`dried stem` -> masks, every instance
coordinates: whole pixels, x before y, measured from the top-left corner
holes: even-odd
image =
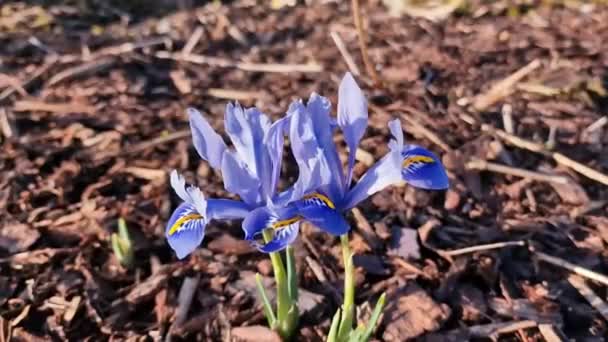
[[[353,18],[358,34],[358,39],[363,61],[368,74],[372,79],[375,85],[379,87],[381,83],[377,74],[369,58],[366,41],[367,36],[364,27],[359,4],[359,0],[352,0],[352,8]]]
[[[479,159],[475,159],[466,163],[465,168],[473,170],[484,170],[526,178],[539,181],[551,182],[561,184],[568,184],[568,178],[563,176],[551,175],[508,166],[498,164]]]

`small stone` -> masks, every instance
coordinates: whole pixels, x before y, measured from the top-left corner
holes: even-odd
[[[444,208],[447,210],[453,210],[457,209],[460,204],[461,197],[460,196],[458,192],[452,189],[448,189],[446,193],[445,201],[444,204]]]
[[[244,342],[281,342],[280,336],[275,332],[264,326],[257,325],[255,326],[249,326],[233,328],[231,332],[232,337],[235,341]]]
[[[257,267],[258,272],[265,276],[269,276],[272,272],[272,264],[270,260],[266,259],[265,259],[258,262]]]

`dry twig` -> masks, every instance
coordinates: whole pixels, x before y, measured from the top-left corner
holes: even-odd
[[[568,278],[569,283],[578,290],[578,291],[604,318],[604,319],[608,321],[608,305],[597,295],[593,291],[585,282],[581,277],[574,275],[570,275]]]
[[[352,0],[352,10],[353,18],[357,31],[358,35],[358,39],[363,61],[367,72],[369,76],[373,81],[376,86],[381,86],[381,83],[374,67],[371,62],[369,58],[366,41],[367,37],[363,22],[358,0]]]
[[[482,251],[486,250],[497,249],[512,246],[525,246],[525,241],[505,241],[507,242],[502,242],[473,246],[455,250],[447,251],[442,251],[442,255],[443,254],[450,257]]]
[[[571,169],[591,179],[608,186],[608,176],[585,165],[573,160],[558,152],[549,151],[544,145],[533,142],[508,133],[502,130],[494,128],[486,124],[483,124],[480,130],[493,134],[511,145],[551,157],[558,163]]]
[[[516,84],[537,68],[541,66],[541,62],[536,59],[504,79],[498,82],[487,92],[476,96],[473,103],[473,107],[478,111],[483,111],[494,104],[512,93]]]
[[[567,177],[546,174],[508,166],[490,162],[479,159],[475,159],[466,163],[465,168],[471,170],[491,171],[493,172],[511,175],[539,181],[552,182],[562,184],[567,184],[569,180]]]
[[[339,34],[335,31],[330,31],[330,35],[335,44],[344,60],[350,72],[356,76],[360,76],[360,72],[357,66],[352,57],[348,51],[344,43]]]
[[[560,258],[548,255],[542,252],[536,250],[532,247],[529,249],[541,260],[551,264],[557,266],[564,268],[579,275],[598,282],[608,286],[608,277],[604,275],[574,264]]]
[[[173,53],[166,51],[159,51],[154,54],[155,57],[162,59],[168,59],[182,62],[228,68],[235,68],[246,71],[258,72],[281,73],[301,72],[304,73],[316,73],[324,71],[321,65],[315,63],[299,64],[281,64],[275,63],[265,64],[257,63],[237,62],[221,58],[199,55],[194,54],[184,55],[180,53]]]

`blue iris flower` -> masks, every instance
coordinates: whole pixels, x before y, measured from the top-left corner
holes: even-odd
[[[233,143],[234,149],[228,148],[224,141],[196,109],[188,109],[194,147],[202,159],[221,172],[225,189],[239,196],[241,200],[217,199],[206,199],[201,190],[193,186],[186,186],[185,180],[175,171],[171,172],[170,183],[174,190],[183,201],[172,214],[166,226],[165,235],[171,247],[180,259],[185,257],[201,244],[207,223],[212,220],[223,220],[242,219],[260,207],[286,206],[295,198],[300,199],[303,195],[319,185],[320,179],[314,156],[302,162],[299,177],[294,186],[277,195],[276,188],[280,173],[283,151],[285,128],[290,122],[289,115],[272,123],[268,117],[255,108],[244,109],[238,104],[227,104],[225,115],[225,131]],[[288,235],[298,228],[296,224],[282,230],[277,236]]]
[[[275,236],[270,242],[257,245],[263,252],[274,252],[284,248],[296,239],[300,222],[308,221],[325,231],[335,235],[343,235],[350,228],[342,213],[352,208],[373,194],[393,184],[403,181],[422,189],[446,189],[449,185],[447,174],[438,157],[422,147],[414,145],[404,145],[403,132],[399,120],[390,121],[389,127],[393,137],[389,144],[390,151],[367,171],[355,185],[351,185],[357,147],[368,125],[367,100],[349,72],[340,83],[337,121],[330,116],[331,105],[328,99],[313,93],[306,105],[300,101],[293,102],[281,124],[290,140],[292,152],[299,166],[300,174],[296,187],[277,196],[276,200],[252,210],[244,219],[243,226],[246,240],[255,241],[264,230],[272,230]],[[337,125],[342,131],[349,153],[345,172],[339,158],[332,134]]]

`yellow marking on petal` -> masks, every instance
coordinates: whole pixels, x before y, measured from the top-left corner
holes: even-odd
[[[283,228],[299,221],[303,218],[299,216],[295,216],[295,217],[283,220],[278,221],[272,224],[271,227],[272,228],[276,230]]]
[[[311,193],[313,194],[306,195],[302,198],[305,199],[309,199],[316,198],[324,202],[326,206],[327,206],[332,209],[335,209],[335,206],[333,202],[326,196],[322,194],[318,193]]]
[[[404,168],[406,168],[415,163],[423,163],[428,164],[433,163],[436,161],[434,159],[428,156],[418,155],[414,155],[416,156],[411,156],[404,159],[402,166]]]
[[[169,236],[171,236],[177,232],[181,227],[182,225],[191,220],[200,219],[204,217],[198,214],[189,214],[179,218],[171,227],[168,233]]]

